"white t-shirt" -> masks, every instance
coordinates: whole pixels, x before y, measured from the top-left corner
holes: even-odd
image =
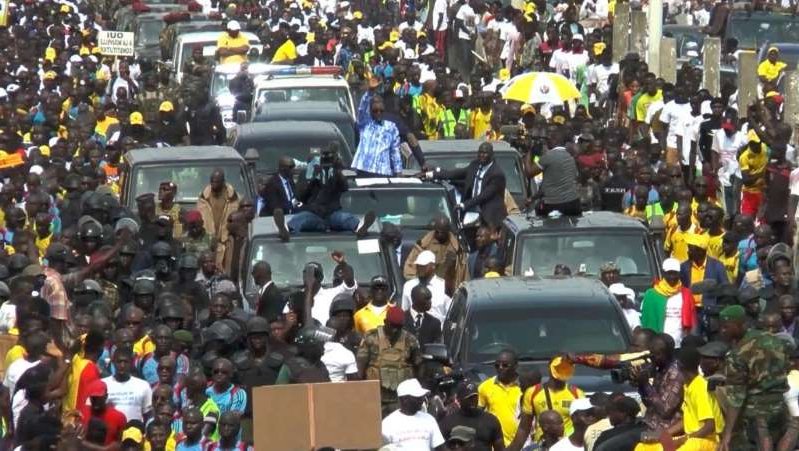
[[[670,148],[677,148],[677,135],[680,131],[679,127],[681,118],[685,114],[690,114],[691,108],[689,101],[679,105],[673,100],[665,104],[662,110],[659,118],[660,122],[669,126],[668,133],[666,139],[666,146]]]
[[[663,332],[669,335],[674,339],[676,347],[679,347],[683,337],[682,318],[682,306],[683,302],[682,293],[680,292],[666,300],[665,317],[664,321]]]
[[[116,380],[113,376],[110,376],[101,380],[106,383],[108,391],[108,400],[113,403],[115,408],[125,415],[128,421],[133,420],[143,420],[144,415],[152,410],[152,391],[150,385],[144,380],[131,376],[129,380],[123,383]]]
[[[678,135],[682,140],[682,164],[687,165],[690,160],[690,150],[693,142],[698,142],[699,136],[699,128],[704,119],[702,113],[694,117],[690,111],[686,114],[683,114],[680,120]],[[702,160],[702,154],[700,153],[697,148],[696,157],[697,167]]]
[[[358,372],[358,370],[354,354],[340,343],[336,342],[328,342],[324,344],[324,353],[320,360],[325,364],[328,371],[331,382],[342,382],[346,381],[346,374],[353,374]]]
[[[567,56],[569,52],[562,49],[555,49],[550,58],[549,67],[553,69],[557,73],[563,75],[568,69],[568,61]]]
[[[550,449],[550,451],[584,451],[584,447],[578,447],[572,444],[568,437],[564,437],[554,445]]]
[[[406,415],[397,410],[382,420],[382,435],[384,444],[391,444],[394,451],[418,451],[431,450],[445,443],[437,422],[430,414],[420,411],[412,416]]]
[[[587,65],[589,61],[589,56],[587,51],[584,48],[581,52],[577,53],[573,51],[565,52],[565,56],[568,72],[569,70],[569,78],[572,82],[576,82],[578,68],[582,66]]]
[[[606,66],[599,64],[592,65],[588,75],[589,84],[596,84],[596,91],[600,94],[607,94],[609,90],[609,80],[611,75],[619,73],[619,67],[617,63],[614,63],[610,66]]]
[[[6,371],[3,382],[3,384],[13,396],[19,378],[29,369],[39,364],[41,361],[30,362],[24,358],[20,358],[13,362]]]
[[[411,25],[406,21],[404,21],[398,25],[398,31],[401,33],[406,29],[410,27],[417,31],[421,31],[423,26],[422,22],[418,21],[414,21]]]
[[[13,328],[16,327],[16,305],[6,300],[0,307],[0,330],[4,333]]]
[[[466,3],[459,8],[456,14],[456,19],[463,21],[465,29],[469,31],[469,34],[460,29],[458,31],[458,38],[461,39],[467,40],[471,39],[470,33],[474,33],[476,29],[477,16],[474,11],[468,3]]]
[[[448,10],[449,4],[448,0],[435,0],[432,12],[432,25],[435,31],[443,31],[447,30],[448,24]],[[439,25],[439,15],[443,15],[440,26]]]
[[[431,303],[432,305],[429,313],[437,318],[443,324],[450,307],[451,302],[451,298],[445,294],[445,281],[434,274],[427,286],[432,295]],[[415,278],[405,282],[402,292],[402,301],[401,305],[402,309],[406,311],[410,310],[412,305],[411,294],[412,289],[419,284],[419,279]]]
[[[715,131],[713,137],[712,150],[719,154],[720,166],[718,175],[721,185],[727,187],[731,186],[730,177],[734,175],[741,178],[740,170],[736,156],[739,149],[747,143],[745,135],[741,132],[734,133],[730,138],[722,128]]]

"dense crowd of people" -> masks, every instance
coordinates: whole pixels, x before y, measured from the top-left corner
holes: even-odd
[[[8,2],[0,37],[0,328],[8,345],[0,394],[0,448],[20,450],[254,450],[252,388],[280,384],[380,380],[384,450],[470,449],[479,450],[795,450],[799,436],[799,363],[797,314],[796,225],[799,177],[792,125],[784,116],[786,64],[773,46],[755,69],[759,80],[757,101],[741,106],[734,85],[723,84],[717,96],[702,87],[702,71],[689,62],[679,67],[674,84],[658,77],[636,52],[613,61],[613,1],[354,0],[192,1],[163,20],[170,25],[201,12],[223,24],[212,56],[198,45],[181,68],[148,58],[109,56],[98,44],[98,34],[150,9],[145,0]],[[520,211],[539,216],[579,215],[602,210],[637,218],[659,235],[664,258],[652,287],[641,294],[626,286],[618,260],[602,264],[598,276],[617,300],[632,333],[631,347],[617,355],[563,353],[552,357],[543,374],[528,367],[511,348],[497,354],[490,378],[460,381],[449,393],[437,391],[434,368],[443,364],[424,350],[440,341],[455,289],[464,280],[510,276],[502,225],[508,215]],[[212,171],[201,192],[184,194],[175,179],[158,180],[158,191],[136,196],[134,210],[120,203],[121,180],[130,174],[121,156],[138,148],[225,144],[228,134],[218,105],[208,93],[215,64],[239,65],[239,73],[228,82],[238,110],[250,106],[254,90],[250,63],[339,67],[355,99],[358,137],[351,168],[345,168],[337,142],[305,161],[275,154],[276,174],[258,179],[256,197],[237,191],[222,169]],[[271,216],[283,242],[303,232],[355,233],[360,238],[378,221],[381,241],[395,251],[405,284],[398,288],[384,274],[359,275],[371,283],[360,287],[345,254],[333,251],[330,261],[300,264],[302,287],[290,291],[272,281],[271,255],[247,263],[248,225],[261,216]],[[409,249],[402,246],[402,228],[370,211],[361,218],[342,209],[340,198],[349,187],[343,169],[353,169],[360,177],[399,176],[412,157],[423,180],[461,180],[455,220],[431,216],[429,231]],[[723,36],[730,3],[665,1],[665,20],[694,24],[711,36]],[[419,140],[478,139],[475,158],[450,171],[427,164]],[[508,174],[496,163],[492,141],[506,140],[518,150],[532,195],[519,204],[508,192]],[[569,382],[577,365],[610,370],[625,383],[618,392],[589,394]],[[541,77],[528,99],[509,98],[509,89],[527,74]],[[591,277],[563,262],[536,276]],[[736,65],[737,41],[726,39],[720,60]],[[244,297],[241,282],[250,278],[257,290],[253,301]],[[747,8],[768,11],[783,6],[757,1]],[[187,208],[178,203],[178,194],[198,200]],[[323,266],[335,267],[332,281],[325,280]],[[567,86],[577,94],[546,95]],[[260,43],[256,49],[244,32],[254,33]]]

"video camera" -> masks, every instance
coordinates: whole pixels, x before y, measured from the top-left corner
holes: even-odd
[[[534,155],[540,155],[543,151],[544,141],[546,137],[542,128],[534,128],[528,131],[525,127],[518,125],[504,125],[500,127],[500,134],[504,136],[504,140],[508,142],[515,149],[524,154],[530,152]]]
[[[643,375],[647,378],[653,378],[656,372],[654,364],[651,360],[648,352],[632,360],[624,361],[619,363],[618,367],[610,370],[611,379],[614,383],[621,384],[626,382],[637,383],[637,380],[634,378],[636,370],[639,375]]]

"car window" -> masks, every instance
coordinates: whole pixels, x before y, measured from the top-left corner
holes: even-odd
[[[211,173],[217,168],[221,168],[225,173],[226,182],[232,185],[241,198],[248,195],[249,191],[245,189],[246,181],[244,170],[240,164],[185,164],[174,163],[176,165],[138,165],[134,167],[133,174],[134,181],[132,195],[128,198],[132,200],[143,193],[158,193],[160,182],[165,181],[171,181],[176,184],[178,189],[176,201],[182,203],[189,203],[196,202],[201,192],[209,183]]]
[[[299,87],[297,88],[288,87],[284,88],[270,88],[259,90],[256,105],[257,107],[265,103],[286,102],[321,101],[329,101],[336,102],[345,107],[347,112],[352,114],[348,90],[343,87]]]
[[[344,254],[347,263],[353,267],[355,278],[359,285],[368,286],[374,275],[388,275],[380,250],[377,238],[358,240],[347,237],[336,237],[332,235],[320,235],[315,237],[295,238],[285,243],[275,239],[255,239],[250,250],[250,269],[256,262],[264,260],[270,264],[272,271],[272,279],[278,287],[302,286],[302,269],[307,262],[317,261],[322,265],[324,272],[323,286],[329,286],[333,280],[333,273],[336,263],[332,261],[331,254],[337,250]],[[252,276],[247,283],[247,292],[251,291],[253,286]]]
[[[159,34],[166,24],[163,20],[151,20],[139,23],[135,32],[136,40],[136,45],[142,45],[159,44]]]
[[[568,233],[559,235],[549,234],[535,234],[524,236],[521,242],[520,268],[514,268],[514,272],[520,274],[529,273],[530,269],[537,275],[544,276],[554,274],[555,265],[564,264],[570,268],[573,274],[580,273],[598,277],[600,266],[607,262],[615,262],[619,268],[622,276],[627,275],[651,276],[651,272],[649,254],[645,239],[645,233],[633,233],[601,234],[586,232],[584,233]]]
[[[627,341],[624,329],[628,327],[621,316],[608,303],[600,306],[558,307],[554,299],[551,306],[532,306],[528,307],[487,309],[474,312],[468,328],[468,335],[465,339],[467,352],[466,358],[467,362],[480,362],[494,359],[499,352],[507,348],[515,349],[521,357],[540,358],[545,359],[562,352],[611,354],[625,351],[627,347]]]
[[[351,190],[343,194],[341,199],[342,209],[357,215],[364,215],[368,210],[373,210],[381,222],[389,222],[403,227],[422,228],[427,227],[433,219],[442,215],[451,220],[445,190],[408,190],[400,188],[395,189],[365,189]]]
[[[523,194],[523,176],[517,159],[511,155],[496,155],[496,161],[502,169],[506,177],[506,187],[509,192],[513,194]],[[426,165],[433,167],[439,167],[445,170],[459,169],[468,166],[472,160],[461,155],[438,155],[426,157]]]
[[[735,17],[730,20],[728,35],[738,40],[738,48],[757,48],[766,41],[775,42],[796,42],[796,37],[799,36],[799,19],[788,17],[790,16],[777,16],[770,18],[765,15],[759,15],[756,17]]]
[[[256,164],[257,171],[276,171],[278,164],[278,159],[282,156],[288,156],[299,161],[307,161],[311,155],[314,148],[314,155],[318,155],[322,149],[327,147],[331,140],[326,136],[313,136],[300,139],[296,137],[289,137],[280,140],[274,139],[268,141],[262,138],[250,140],[240,140],[233,145],[243,156],[247,149],[254,148],[258,151],[259,158]],[[349,166],[351,159],[348,151],[342,149],[340,153],[341,158],[345,165]],[[342,141],[340,144],[344,148],[347,143]]]

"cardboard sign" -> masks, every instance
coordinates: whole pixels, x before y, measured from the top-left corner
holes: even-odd
[[[253,388],[253,400],[254,448],[259,451],[306,451],[323,447],[331,447],[337,449],[375,449],[382,446],[381,421],[380,386],[378,381],[358,381],[354,382],[266,386]]]
[[[134,32],[106,31],[100,31],[98,34],[98,45],[103,55],[126,56],[134,56]]]

